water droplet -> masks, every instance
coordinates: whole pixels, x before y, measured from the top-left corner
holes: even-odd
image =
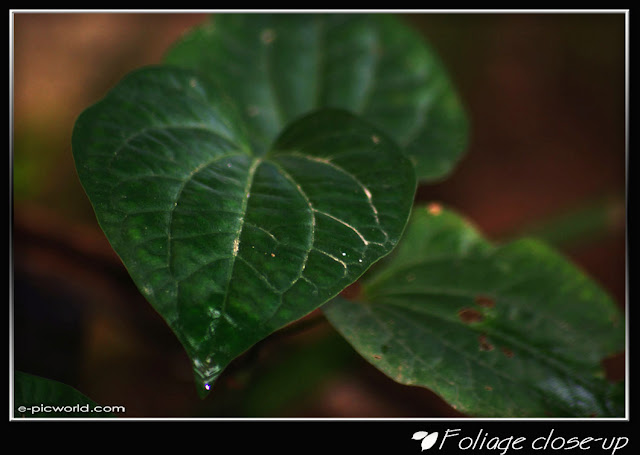
[[[361,263],[363,262],[362,259],[359,259],[358,262]]]
[[[200,393],[206,393],[206,391],[210,390],[211,384],[213,384],[220,374],[222,370],[220,366],[214,363],[211,358],[207,358],[204,362],[194,358],[194,369],[200,388]]]
[[[342,252],[342,256],[346,256],[346,253],[344,252]]]

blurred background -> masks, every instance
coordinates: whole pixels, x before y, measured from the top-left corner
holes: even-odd
[[[74,121],[81,111],[101,98],[125,74],[144,65],[159,63],[168,47],[187,30],[207,19],[204,13],[41,13],[15,12],[13,17],[13,148],[11,156],[13,211],[13,362],[15,369],[67,383],[102,405],[126,406],[124,417],[420,417],[463,416],[426,389],[397,385],[358,356],[330,327],[319,311],[260,343],[231,364],[205,400],[198,399],[188,359],[174,335],[136,289],[96,223],[93,211],[75,173],[70,142]],[[552,243],[609,292],[621,309],[625,306],[626,153],[625,18],[623,13],[507,14],[506,13],[402,14],[410,25],[419,29],[442,59],[469,112],[472,128],[468,152],[452,175],[441,182],[419,187],[417,201],[438,201],[461,212],[496,242],[531,233]],[[604,361],[611,380],[624,378],[624,355]]]

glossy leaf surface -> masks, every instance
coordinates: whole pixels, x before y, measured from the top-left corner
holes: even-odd
[[[420,35],[396,16],[384,14],[217,14],[205,25],[195,29],[181,39],[167,55],[166,62],[198,70],[214,80],[233,98],[252,133],[252,146],[259,155],[290,121],[319,107],[331,107],[345,109],[369,120],[391,136],[414,162],[420,180],[442,179],[452,169],[466,147],[468,125],[462,106],[441,63]]]
[[[622,416],[624,412],[623,386],[606,382],[601,362],[603,358],[624,349],[624,320],[618,309],[605,292],[561,256],[538,241],[526,239],[503,246],[494,246],[482,239],[475,229],[459,216],[438,206],[417,208],[398,247],[383,269],[365,280],[361,296],[355,302],[337,298],[322,308],[330,321],[360,354],[386,374],[400,383],[428,387],[461,412],[477,416]]]
[[[264,151],[255,151],[256,138],[216,87],[190,70],[155,66],[129,75],[101,101],[79,117],[73,135],[74,156],[80,179],[96,211],[97,219],[140,290],[177,334],[192,360],[198,383],[204,393],[227,364],[251,345],[288,323],[298,319],[336,295],[394,247],[403,230],[410,211],[416,184],[413,166],[382,131],[344,111],[332,109],[312,113],[294,122]]]

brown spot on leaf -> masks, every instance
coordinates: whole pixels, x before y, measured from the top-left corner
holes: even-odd
[[[383,359],[381,358],[383,357],[379,355],[375,355],[374,353],[373,358],[377,360]]]
[[[458,316],[462,322],[467,324],[477,322],[483,321],[483,315],[478,311],[472,308],[464,308],[458,311]]]
[[[480,306],[483,307],[487,308],[491,308],[495,307],[495,300],[487,296],[479,295],[475,297],[475,303]]]
[[[491,386],[487,385],[484,387],[486,391],[491,391],[494,389]]]
[[[514,355],[513,351],[508,348],[504,347],[501,348],[501,349],[504,355],[509,358],[512,358]]]
[[[488,342],[486,335],[483,334],[478,337],[479,346],[481,351],[491,351],[495,348],[494,347],[491,343]]]

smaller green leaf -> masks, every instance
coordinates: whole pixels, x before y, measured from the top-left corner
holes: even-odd
[[[113,417],[113,414],[102,412],[96,413],[96,408],[100,409],[96,403],[72,387],[60,382],[16,371],[14,377],[14,416],[18,418],[37,418],[98,417]]]
[[[472,226],[454,213],[435,205],[416,209],[398,247],[386,264],[364,282],[359,302],[337,298],[323,308],[328,319],[359,353],[386,374],[400,383],[429,387],[460,411],[479,416],[621,416],[625,411],[621,384],[611,384],[605,380],[601,359],[624,349],[624,320],[614,302],[602,289],[556,252],[538,241],[527,239],[496,247],[482,238]]]

